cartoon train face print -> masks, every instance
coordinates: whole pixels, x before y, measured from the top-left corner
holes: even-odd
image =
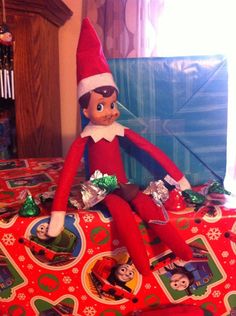
[[[4,291],[5,289],[10,288],[13,284],[15,279],[10,270],[6,261],[6,257],[2,254],[0,254],[0,292]]]
[[[48,223],[44,223],[39,225],[36,229],[37,233],[36,235],[31,235],[28,239],[24,237],[20,237],[19,241],[31,250],[32,252],[40,261],[49,263],[50,264],[57,264],[65,262],[74,259],[72,253],[76,245],[77,237],[70,231],[65,228],[58,237],[54,239],[47,237],[46,232],[48,227]]]
[[[26,284],[27,284],[27,280],[24,274],[18,268],[16,264],[5,248],[3,244],[0,241],[0,301],[4,300],[5,299],[9,299],[14,298],[16,294],[16,290],[22,287]]]
[[[130,281],[134,278],[135,270],[131,263],[129,261],[123,264],[119,264],[114,258],[104,256],[99,260],[97,260],[90,273],[91,279],[100,297],[111,297],[116,300],[119,300],[124,298],[132,300],[134,303],[137,302],[137,298],[132,293],[132,289],[125,284]]]
[[[166,275],[169,279],[171,288],[176,291],[185,291],[188,295],[192,295],[192,292],[199,288],[199,287],[207,285],[213,278],[213,274],[207,261],[202,260],[193,261],[187,262],[183,265],[178,265],[174,263],[172,268],[165,267]]]
[[[67,216],[66,221],[66,226],[63,230],[57,237],[53,238],[47,236],[48,224],[48,219],[44,219],[37,222],[30,231],[30,234],[28,234],[19,238],[19,242],[25,246],[28,250],[28,253],[39,262],[48,266],[57,267],[62,267],[74,261],[79,259],[83,251],[82,244],[86,244],[81,240],[85,238],[77,225],[76,228],[74,224],[75,221],[73,216]]]
[[[209,295],[212,287],[220,282],[223,282],[226,277],[225,273],[220,264],[215,257],[209,245],[204,237],[199,235],[200,236],[190,243],[189,244],[193,251],[193,257],[190,261],[185,261],[179,258],[172,252],[165,253],[152,261],[152,266],[154,275],[171,301],[175,302],[184,298],[190,296],[194,299],[202,295]]]
[[[91,258],[85,265],[82,272],[82,279],[83,285],[87,293],[97,301],[112,305],[127,301],[127,300],[135,304],[138,300],[137,293],[141,285],[141,277],[135,268],[125,249],[121,248],[112,253],[108,252],[101,253]]]

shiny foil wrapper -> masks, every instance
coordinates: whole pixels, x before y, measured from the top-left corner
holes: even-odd
[[[69,198],[69,201],[71,205],[78,209],[88,209],[97,204],[104,199],[107,194],[106,190],[100,188],[95,185],[90,181],[87,181],[81,184],[81,186],[80,194],[79,198]]]
[[[117,178],[114,176],[113,176],[106,174],[102,174],[100,171],[96,170],[92,176],[91,175],[90,180],[93,184],[101,189],[103,189],[108,193],[113,191],[117,188],[118,188]]]
[[[26,217],[34,217],[39,215],[40,213],[40,209],[38,205],[36,203],[34,199],[30,193],[29,192],[24,203],[20,209],[19,212],[19,216]]]
[[[225,190],[223,185],[220,183],[216,181],[215,181],[211,183],[208,188],[208,192],[207,193],[209,194],[214,193],[223,194],[230,195],[231,193],[229,191]]]
[[[79,209],[88,209],[97,204],[103,200],[107,194],[113,191],[118,187],[117,180],[115,176],[111,176],[106,174],[102,174],[99,170],[96,170],[89,180],[81,184],[80,193],[80,194],[79,198],[73,198],[69,199],[70,204],[76,208]]]
[[[157,180],[159,181],[154,181],[150,182],[149,186],[143,191],[144,193],[148,195],[152,195],[153,198],[157,203],[161,201],[163,204],[169,197],[169,192],[167,188],[165,186],[162,180]]]
[[[68,205],[78,210],[83,209],[88,209],[92,207],[102,201],[109,192],[116,186],[117,182],[115,178],[105,175],[105,178],[100,172],[96,172],[95,176],[91,176],[90,180],[84,182],[77,185],[70,194],[68,201]],[[40,200],[43,205],[48,201],[53,201],[55,195],[55,191],[50,192],[45,192],[40,195]],[[95,179],[100,181],[91,182]]]
[[[188,204],[190,204],[203,205],[205,202],[206,201],[206,197],[202,194],[197,192],[190,189],[189,189],[182,191],[182,194]]]
[[[100,188],[89,181],[82,185],[82,192],[81,190],[82,195],[82,199],[84,203],[84,208],[89,208],[95,205],[104,199],[107,194],[106,190]]]

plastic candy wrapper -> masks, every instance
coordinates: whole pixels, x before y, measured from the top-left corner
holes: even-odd
[[[206,197],[202,194],[192,190],[188,189],[189,190],[184,190],[183,193],[182,193],[187,203],[197,205],[201,205],[205,203]]]
[[[164,220],[154,220],[150,219],[148,223],[155,224],[163,225],[167,223],[169,220],[169,218],[166,210],[163,204],[164,202],[168,200],[169,196],[169,192],[167,188],[165,186],[163,181],[161,180],[157,180],[159,181],[151,181],[149,185],[143,192],[144,193],[148,195],[151,195],[154,201],[161,209],[163,214]]]
[[[225,207],[226,208],[236,208],[236,199],[229,191],[225,190],[222,184],[216,181],[213,181],[209,182],[201,188],[201,190],[197,192],[193,190],[186,190],[182,192],[185,199],[188,204],[193,205],[197,208],[202,207],[200,206],[206,205],[214,207],[216,205],[220,205]]]
[[[32,196],[28,191],[27,194],[26,199],[19,211],[19,215],[23,217],[27,217],[38,216],[40,213],[40,209],[38,205],[36,203]]]
[[[73,206],[78,209],[87,209],[95,205],[104,199],[107,194],[107,190],[99,188],[98,186],[94,184],[90,181],[88,181],[81,184],[81,188],[77,199],[71,198],[69,198],[69,203]]]
[[[117,188],[117,180],[115,176],[111,176],[106,174],[102,174],[100,171],[96,170],[89,180],[81,184],[81,187],[79,200],[70,199],[69,201],[72,205],[78,209],[86,209],[90,208],[98,203],[104,199],[107,194],[111,192],[116,188]]]
[[[102,174],[100,171],[96,170],[92,176],[91,175],[90,180],[93,184],[101,189],[103,189],[108,193],[113,191],[117,188],[118,188],[117,178],[114,176],[109,175],[105,174]]]
[[[218,182],[214,181],[209,185],[208,190],[208,194],[215,193],[230,195],[232,194],[229,191],[225,190],[222,184]]]
[[[101,171],[96,170],[89,180],[81,183],[76,187],[76,195],[74,192],[73,196],[70,196],[68,201],[69,205],[77,209],[88,209],[94,206],[103,200],[107,194],[114,190],[118,187],[117,180],[115,176],[110,176],[106,174],[102,174]],[[51,192],[46,192],[40,195],[40,199],[43,204],[46,204],[48,200],[53,201],[55,193],[55,191],[49,191]]]
[[[151,181],[149,185],[143,192],[144,193],[148,195],[152,195],[153,199],[158,203],[162,202],[162,203],[166,202],[169,197],[169,192],[167,188],[165,186],[163,181],[161,180],[157,180],[159,181]]]
[[[161,180],[150,182],[149,186],[144,190],[144,193],[152,196],[156,204],[157,204],[163,208],[168,211],[180,211],[186,208],[186,204],[184,198],[180,189],[176,182],[169,176],[164,179],[167,184],[172,186],[172,189],[170,190],[166,187],[164,182]]]

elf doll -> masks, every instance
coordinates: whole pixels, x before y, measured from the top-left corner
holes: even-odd
[[[150,196],[146,195],[134,185],[130,185],[131,190],[127,189],[129,186],[121,156],[119,138],[125,138],[132,146],[136,146],[150,155],[157,163],[161,165],[172,178],[178,182],[182,190],[190,188],[190,184],[182,173],[177,167],[160,149],[132,130],[116,122],[120,114],[117,105],[118,90],[102,50],[101,44],[96,33],[89,20],[83,19],[77,51],[77,74],[79,103],[85,116],[90,121],[80,135],[73,143],[66,158],[53,203],[48,235],[55,238],[63,229],[67,203],[71,187],[86,147],[88,148],[88,162],[90,175],[99,170],[102,174],[115,175],[121,188],[106,195],[102,202],[110,212],[120,241],[125,245],[133,263],[141,274],[146,275],[150,272],[149,261],[144,244],[133,213],[135,211],[146,222],[150,222],[149,226],[158,237],[178,256],[186,261],[192,259],[192,250],[168,221],[162,225],[155,223],[164,220],[162,208],[157,205]]]

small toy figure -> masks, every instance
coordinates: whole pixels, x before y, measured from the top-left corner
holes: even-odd
[[[117,105],[118,88],[117,88],[102,50],[97,34],[87,18],[83,20],[77,51],[77,69],[79,102],[85,116],[90,121],[72,145],[65,161],[53,203],[48,235],[53,237],[58,235],[63,228],[68,198],[72,184],[86,146],[88,146],[88,160],[90,176],[97,170],[104,174],[116,175],[120,188],[107,195],[102,202],[111,213],[119,239],[126,247],[133,263],[141,274],[146,275],[150,272],[149,261],[141,235],[134,217],[133,211],[136,211],[143,220],[150,223],[150,227],[155,233],[176,255],[185,260],[190,260],[192,256],[192,251],[172,225],[165,218],[161,207],[154,202],[151,197],[141,192],[136,184],[129,184],[122,161],[119,143],[119,137],[127,139],[132,144],[149,154],[157,163],[161,165],[174,180],[178,182],[182,190],[191,188],[189,183],[183,174],[165,153],[141,136],[130,129],[116,122],[120,115]],[[155,224],[159,220],[166,224]]]

